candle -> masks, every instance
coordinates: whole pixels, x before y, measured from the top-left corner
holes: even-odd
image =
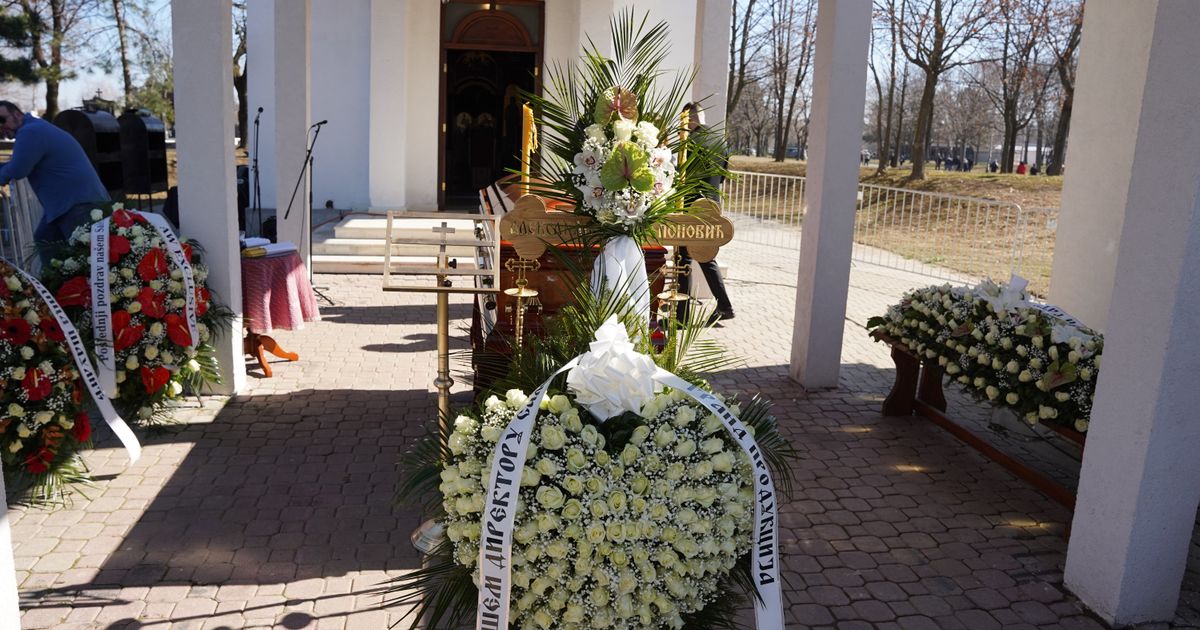
[[[536,148],[537,141],[536,138],[536,128],[534,122],[533,110],[528,103],[524,103],[522,110],[522,146],[521,161],[522,171],[521,180],[525,187],[525,192],[528,193],[528,184],[530,180],[531,164],[531,151]]]
[[[680,144],[678,161],[679,171],[677,178],[685,178],[684,165],[687,156],[686,141],[688,137],[690,126],[690,119],[689,110],[685,108],[680,115],[679,144]],[[684,202],[682,198],[677,201],[677,207],[682,209],[684,206]]]

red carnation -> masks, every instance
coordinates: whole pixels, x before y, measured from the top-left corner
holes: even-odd
[[[151,367],[144,366],[140,368],[140,373],[143,384],[147,394],[154,394],[165,386],[169,381],[171,374],[166,368],[161,366]]]
[[[137,297],[137,301],[141,304],[142,312],[148,317],[161,320],[166,313],[165,293],[155,293],[152,288],[148,287],[142,288]]]
[[[176,314],[167,314],[163,320],[166,325],[168,338],[177,345],[184,347],[188,347],[192,346],[192,340],[186,320],[182,317]]]
[[[186,260],[192,263],[194,252],[193,247],[188,243],[183,243],[182,247]]]
[[[148,251],[137,265],[137,271],[142,280],[149,282],[159,277],[167,274],[168,270],[167,260],[165,254],[161,248],[153,248]]]
[[[49,463],[53,460],[54,454],[49,448],[42,447],[35,453],[27,455],[25,461],[27,470],[32,473],[37,474],[45,473],[49,468]]]
[[[207,312],[211,295],[207,288],[200,286],[196,288],[196,316],[202,316]]]
[[[21,345],[25,343],[29,340],[31,332],[31,326],[26,320],[19,318],[0,320],[0,339],[3,339],[15,345]]]
[[[81,412],[76,415],[74,426],[72,430],[75,440],[80,443],[85,442],[90,438],[91,429],[89,417],[86,412]]]
[[[52,381],[43,373],[41,369],[35,367],[28,369],[22,382],[22,385],[29,401],[36,401],[41,400],[50,395],[53,387]]]
[[[141,215],[122,209],[117,209],[112,216],[113,222],[117,224],[119,227],[126,228],[132,227],[136,223],[145,223],[145,219]]]
[[[65,335],[57,320],[52,317],[47,319],[42,319],[39,326],[46,338],[52,341],[65,341]]]
[[[108,260],[110,264],[114,264],[124,255],[130,253],[131,249],[130,241],[125,237],[118,235],[112,235],[109,244]]]
[[[56,293],[56,298],[60,305],[65,306],[89,306],[91,299],[89,281],[83,276],[76,276],[67,281],[60,287]]]

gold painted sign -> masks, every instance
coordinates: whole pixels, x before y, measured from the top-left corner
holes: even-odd
[[[547,246],[580,243],[579,232],[591,219],[585,216],[559,211],[547,211],[544,198],[534,195],[525,195],[516,202],[514,209],[500,220],[500,233],[503,240],[511,242],[521,258],[538,258],[543,255]],[[733,224],[721,214],[719,205],[711,200],[703,199],[696,202],[688,213],[673,213],[655,227],[655,242],[664,246],[688,247],[690,255],[697,261],[708,262],[715,258],[720,247],[730,242],[733,237]]]
[[[559,245],[579,242],[578,234],[581,227],[590,222],[588,217],[565,212],[547,210],[544,199],[536,195],[526,195],[517,200],[513,210],[503,216],[500,222],[500,231],[501,239],[512,243],[520,258],[535,259],[541,257],[548,245]]]
[[[662,246],[687,247],[692,258],[700,262],[708,262],[715,258],[720,247],[731,242],[734,232],[732,223],[721,215],[719,204],[706,198],[693,203],[690,213],[675,213],[668,216],[663,223],[655,224],[656,241]]]

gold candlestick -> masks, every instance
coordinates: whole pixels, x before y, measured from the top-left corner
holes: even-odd
[[[525,103],[522,107],[522,149],[521,158],[522,172],[521,179],[526,195],[529,191],[529,184],[531,177],[531,155],[533,150],[537,148],[536,128],[533,111],[529,104]]]
[[[505,262],[505,269],[517,272],[516,286],[505,290],[505,294],[516,299],[514,318],[515,339],[518,353],[522,349],[525,323],[525,313],[527,306],[539,303],[537,297],[540,293],[535,289],[529,288],[526,276],[526,271],[540,269],[540,263],[535,259],[525,259],[510,259]]]

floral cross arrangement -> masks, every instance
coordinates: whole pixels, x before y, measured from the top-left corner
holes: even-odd
[[[84,387],[66,344],[63,330],[30,281],[8,262],[0,258],[0,401],[0,458],[3,462],[5,485],[18,502],[51,502],[60,499],[66,483],[84,480],[84,467],[77,454],[90,445],[91,424],[84,407]]]
[[[670,213],[686,211],[686,203],[703,196],[715,196],[717,192],[708,181],[727,174],[718,135],[704,128],[690,134],[681,133],[680,116],[691,89],[693,74],[676,75],[665,91],[655,87],[667,73],[664,67],[669,47],[669,29],[665,21],[649,27],[646,18],[635,19],[632,9],[626,9],[611,20],[612,58],[606,56],[592,43],[578,65],[564,68],[555,64],[547,73],[547,94],[524,93],[537,113],[537,123],[549,132],[540,135],[544,154],[538,173],[522,173],[534,177],[528,191],[567,205],[593,220],[582,235],[584,241],[597,242],[617,236],[631,236],[641,244],[651,240],[654,225],[667,220]]]
[[[1101,363],[1104,337],[1048,308],[1031,302],[1020,280],[1005,286],[987,280],[972,288],[943,285],[912,290],[896,305],[890,306],[884,316],[870,318],[867,328],[877,333],[883,333],[926,361],[936,360],[948,377],[959,383],[978,398],[1011,409],[1031,425],[1046,421],[1084,432],[1088,431],[1097,373]]]
[[[109,392],[121,416],[145,424],[167,419],[169,403],[189,391],[198,394],[205,385],[220,380],[211,337],[228,330],[232,312],[215,302],[205,283],[207,274],[196,242],[181,242],[182,257],[190,263],[190,283],[164,241],[165,234],[140,213],[127,210],[119,202],[92,211],[88,222],[76,228],[66,244],[50,245],[51,261],[43,273],[44,280],[72,320],[91,349],[104,342],[94,336],[97,320],[92,292],[94,251],[91,247],[94,225],[108,218],[107,252],[111,346],[114,356],[116,392]],[[194,304],[195,337],[189,322],[189,301]],[[193,286],[191,300],[188,295],[188,286]]]

